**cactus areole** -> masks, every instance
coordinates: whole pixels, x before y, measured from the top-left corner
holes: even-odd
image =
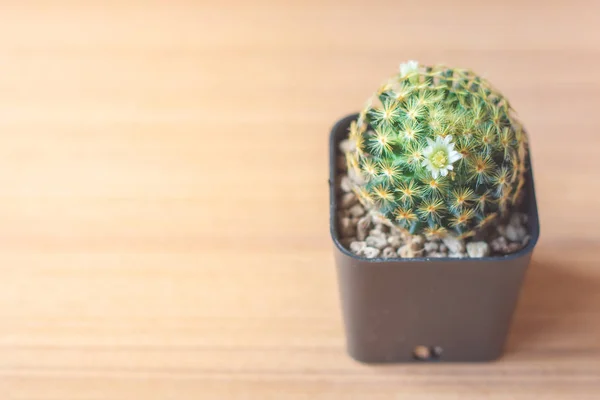
[[[443,236],[449,233],[463,237],[471,236],[496,218],[505,216],[521,200],[527,168],[528,141],[523,127],[516,117],[507,99],[486,80],[469,70],[438,66],[423,66],[412,60],[401,65],[399,71],[386,82],[369,101],[350,128],[349,137],[352,145],[345,155],[354,190],[362,204],[398,227],[413,234]]]

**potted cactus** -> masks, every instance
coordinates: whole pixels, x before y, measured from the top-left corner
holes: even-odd
[[[480,361],[496,359],[501,354],[523,277],[539,234],[539,226],[527,135],[506,98],[486,80],[469,70],[437,66],[425,66],[412,61],[401,64],[399,72],[382,85],[360,113],[340,120],[333,128],[330,143],[330,166],[331,226],[349,354],[363,362],[388,362],[434,360],[449,361]]]

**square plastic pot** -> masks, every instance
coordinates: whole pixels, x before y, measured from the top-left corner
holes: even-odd
[[[527,246],[516,253],[504,256],[469,259],[440,258],[386,259],[368,259],[354,255],[341,245],[337,229],[337,181],[336,162],[338,143],[347,137],[349,125],[358,115],[351,115],[335,123],[330,136],[330,229],[333,242],[348,353],[356,360],[369,363],[411,362],[424,360],[414,355],[424,352],[426,360],[463,362],[490,361],[501,356],[521,286],[539,235],[539,224],[532,171],[528,173],[525,199],[521,211],[528,213],[528,230],[531,238]]]

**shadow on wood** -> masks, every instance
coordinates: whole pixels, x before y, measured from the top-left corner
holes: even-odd
[[[557,263],[542,261],[536,261],[534,257],[527,274],[513,321],[505,354],[519,353],[542,348],[547,349],[564,345],[577,346],[577,336],[593,328],[585,314],[595,311],[600,291],[600,279],[596,276],[590,275],[588,269],[579,267],[580,261],[576,259],[569,263]]]

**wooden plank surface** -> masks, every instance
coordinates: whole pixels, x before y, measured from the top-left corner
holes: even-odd
[[[597,399],[600,391],[600,215],[598,208],[600,181],[595,167],[600,147],[598,101],[600,97],[600,3],[593,1],[418,2],[250,1],[121,1],[98,2],[0,1],[0,399],[79,400],[104,399]],[[357,110],[379,83],[407,59],[469,67],[488,77],[509,97],[530,131],[543,233],[518,306],[505,358],[490,364],[363,366],[346,357],[328,228],[326,140],[329,128],[339,117]]]

